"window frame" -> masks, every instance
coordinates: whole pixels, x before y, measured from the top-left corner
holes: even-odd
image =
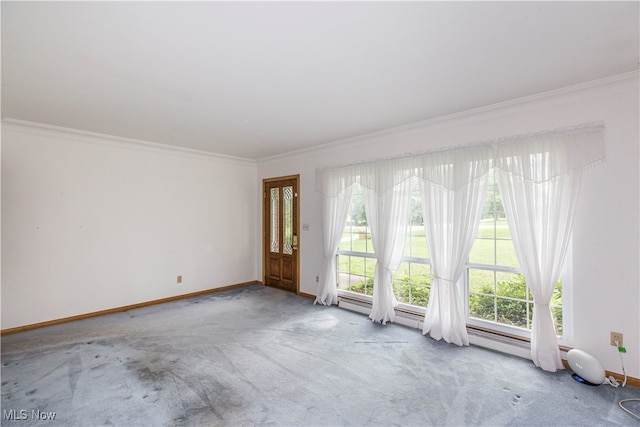
[[[470,296],[469,269],[480,269],[490,271],[517,274],[522,274],[522,270],[518,267],[494,264],[494,265],[470,262],[468,258],[464,268],[463,279],[463,294],[465,310],[466,327],[479,328],[486,331],[515,336],[527,340],[531,339],[531,329],[473,317],[469,314]],[[560,279],[562,280],[562,335],[557,335],[558,343],[565,345],[570,343],[573,332],[573,324],[572,320],[573,312],[572,260],[573,254],[572,241],[570,241]],[[359,252],[351,250],[342,250],[338,249],[334,262],[336,262],[336,280],[339,285],[339,274],[340,276],[339,256],[346,256],[377,259],[372,247],[370,252]],[[426,307],[405,303],[399,301],[397,308],[403,311],[424,316]],[[370,303],[373,296],[345,289],[341,289],[338,285],[338,295],[361,299]],[[403,256],[400,263],[415,263],[431,266],[431,259],[411,256]],[[494,262],[497,262],[497,244],[494,244]],[[494,232],[492,241],[505,240],[498,238]],[[412,233],[407,233],[407,235],[413,239]],[[408,228],[412,227],[410,220]],[[490,173],[494,174],[494,168]],[[493,185],[498,185],[494,181]]]

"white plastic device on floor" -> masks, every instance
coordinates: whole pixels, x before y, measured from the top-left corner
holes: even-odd
[[[567,354],[567,360],[571,369],[576,374],[572,377],[577,381],[591,385],[599,385],[603,383],[605,379],[605,371],[603,366],[598,359],[582,350],[576,349],[571,349]]]

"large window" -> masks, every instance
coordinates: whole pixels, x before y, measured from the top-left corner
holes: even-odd
[[[492,171],[480,225],[466,266],[465,287],[469,323],[501,329],[530,330],[533,311],[533,298],[527,287],[519,266],[498,188]],[[368,295],[373,295],[374,275],[376,260],[367,223],[362,191],[357,185],[353,193],[350,214],[347,219],[338,253],[338,286],[340,290]],[[426,241],[418,179],[414,178],[412,185],[412,199],[403,260],[393,279],[394,293],[399,303],[424,308],[428,304],[432,271]],[[554,314],[557,334],[563,335],[562,281],[559,281],[551,301],[552,310]]]

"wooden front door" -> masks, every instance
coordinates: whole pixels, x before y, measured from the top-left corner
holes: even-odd
[[[263,244],[264,256],[264,284],[298,293],[298,187],[299,175],[279,178],[267,179],[263,180],[263,196],[264,240]]]

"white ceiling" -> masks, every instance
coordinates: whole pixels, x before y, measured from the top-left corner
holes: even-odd
[[[2,117],[10,118],[190,148],[251,159],[262,158],[618,74],[639,69],[639,2],[191,2],[2,2]]]

